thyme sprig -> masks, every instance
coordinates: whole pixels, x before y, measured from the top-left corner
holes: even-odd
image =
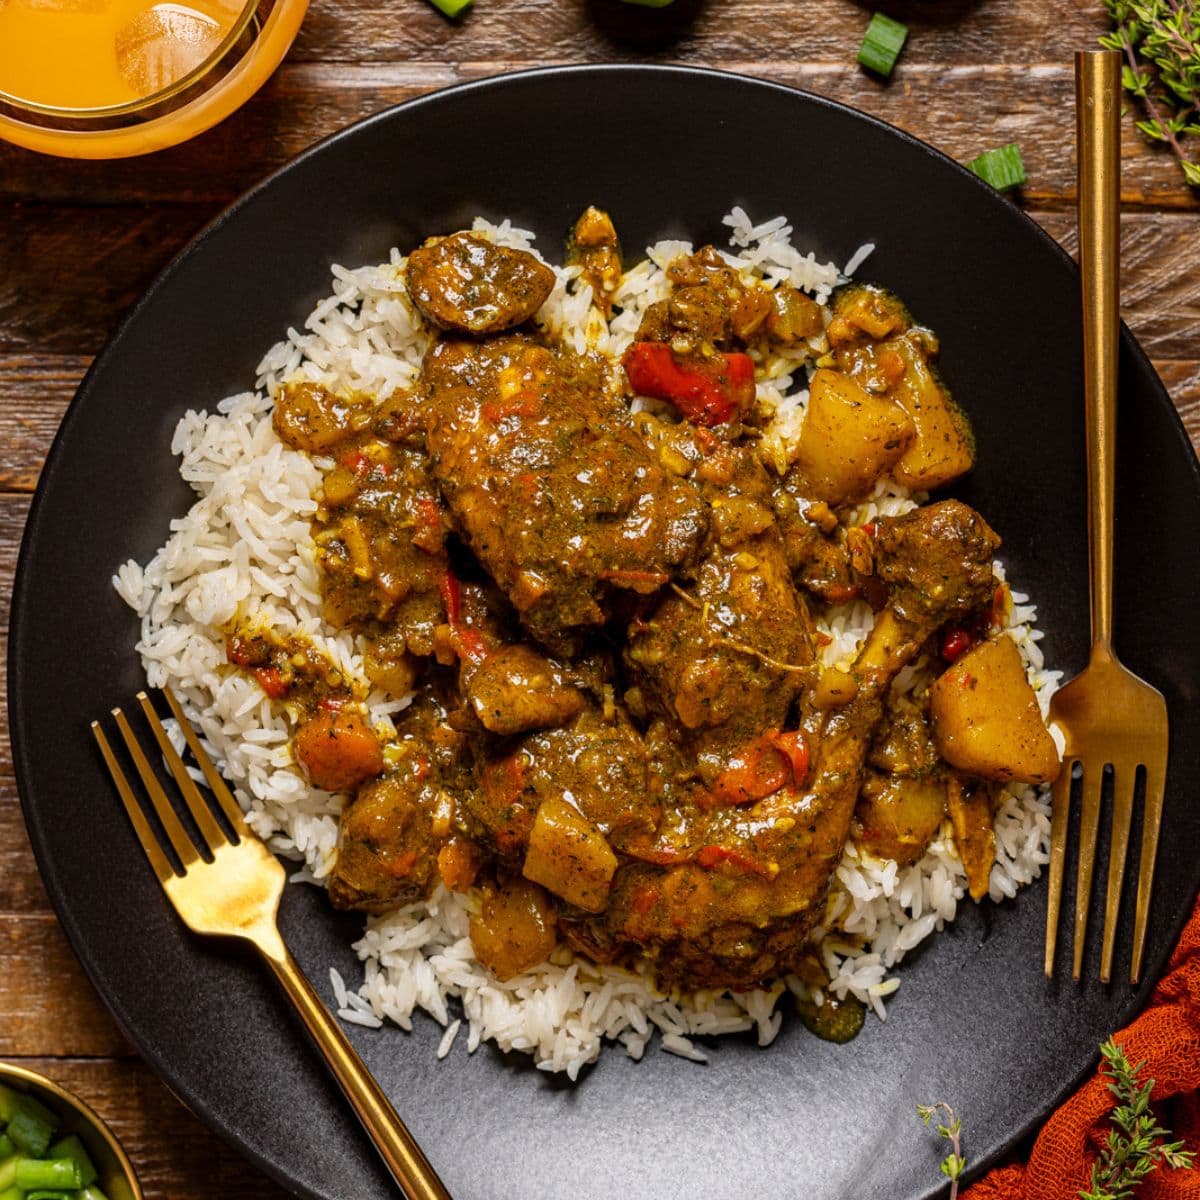
[[[1113,1125],[1098,1159],[1093,1165],[1090,1188],[1079,1193],[1080,1200],[1130,1200],[1141,1181],[1161,1164],[1174,1168],[1193,1166],[1194,1153],[1185,1149],[1182,1141],[1169,1141],[1171,1133],[1159,1124],[1149,1105],[1154,1079],[1139,1084],[1139,1076],[1145,1063],[1131,1065],[1123,1050],[1110,1038],[1100,1048],[1109,1079],[1108,1088],[1119,1102],[1109,1117]]]
[[[940,1170],[950,1181],[949,1200],[956,1200],[959,1188],[959,1180],[967,1164],[961,1152],[961,1120],[950,1105],[941,1100],[931,1105],[917,1105],[917,1112],[924,1124],[928,1126],[935,1115],[940,1112],[944,1114],[945,1122],[939,1121],[936,1127],[938,1134],[951,1142],[951,1153],[940,1163]]]
[[[1186,181],[1192,186],[1200,188],[1200,161],[1190,157],[1183,140],[1189,136],[1200,136],[1200,0],[1104,0],[1115,29],[1099,39],[1104,48],[1119,51],[1125,57],[1121,80],[1126,91],[1140,103],[1147,116],[1135,124],[1148,139],[1166,143],[1178,158]]]

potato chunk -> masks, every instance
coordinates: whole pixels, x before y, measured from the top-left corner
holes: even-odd
[[[616,856],[602,834],[576,809],[564,799],[549,796],[539,807],[532,827],[522,873],[576,907],[589,912],[602,912],[606,906],[611,882],[617,866]]]
[[[502,982],[545,961],[557,943],[556,919],[552,903],[540,886],[521,879],[510,879],[500,886],[485,892],[478,914],[470,919],[469,933],[476,958]]]
[[[886,398],[868,393],[848,376],[832,369],[818,369],[811,382],[809,403],[799,440],[795,469],[804,481],[801,487],[812,499],[823,500],[835,506],[859,500],[869,494],[876,481],[902,457],[914,437],[914,424],[899,405]]]
[[[917,490],[931,490],[945,485],[972,468],[974,460],[974,439],[967,419],[935,377],[928,364],[926,353],[914,343],[913,334],[887,343],[888,348],[896,352],[905,363],[904,373],[886,394],[904,411],[915,429],[915,436],[892,468],[893,477],[900,484]]]
[[[970,774],[1001,781],[1050,782],[1058,776],[1061,764],[1056,746],[1047,730],[1015,642],[1003,635],[975,646],[936,680],[930,691],[930,713],[934,741],[941,756],[951,765]]]

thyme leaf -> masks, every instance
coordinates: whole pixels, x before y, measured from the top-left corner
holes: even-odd
[[[1183,1141],[1169,1141],[1171,1133],[1161,1126],[1150,1107],[1150,1097],[1155,1081],[1138,1082],[1144,1063],[1131,1065],[1121,1048],[1111,1038],[1100,1046],[1105,1069],[1110,1077],[1108,1087],[1118,1102],[1109,1117],[1113,1125],[1099,1156],[1092,1168],[1090,1188],[1080,1191],[1080,1200],[1130,1200],[1142,1180],[1161,1164],[1173,1168],[1193,1166],[1194,1153],[1185,1149]]]
[[[1184,143],[1186,137],[1200,135],[1200,0],[1104,0],[1114,29],[1100,38],[1100,46],[1123,54],[1122,84],[1126,92],[1138,102],[1146,116],[1135,125],[1150,140],[1167,144],[1179,160],[1186,183],[1200,188],[1200,162]]]

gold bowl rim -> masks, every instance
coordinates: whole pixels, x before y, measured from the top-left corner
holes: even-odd
[[[115,1135],[101,1116],[86,1102],[51,1079],[27,1068],[10,1063],[0,1062],[0,1078],[6,1077],[20,1081],[46,1091],[56,1100],[68,1106],[88,1123],[97,1133],[111,1150],[133,1194],[133,1200],[144,1200],[143,1192],[132,1163]]]

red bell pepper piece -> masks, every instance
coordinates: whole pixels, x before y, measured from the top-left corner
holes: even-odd
[[[626,352],[622,361],[631,386],[638,394],[664,400],[674,405],[687,420],[698,426],[709,427],[726,422],[752,405],[754,398],[754,364],[748,355],[739,353],[719,354],[708,360],[688,360],[681,364],[668,344],[655,342],[634,342]]]
[[[478,663],[483,661],[489,654],[488,647],[478,631],[462,623],[461,614],[461,591],[459,582],[451,570],[446,570],[442,576],[440,591],[446,613],[447,622],[451,629],[454,646],[460,657]]]
[[[949,663],[955,662],[973,646],[978,639],[973,633],[960,627],[952,627],[945,630],[942,636],[939,651],[942,658]]]
[[[279,699],[286,695],[290,689],[290,684],[283,676],[279,668],[275,666],[265,666],[253,669],[253,673],[267,696],[273,699]]]
[[[712,869],[725,863],[738,869],[770,879],[773,873],[766,865],[753,857],[737,850],[713,844],[700,847],[695,856],[695,863],[703,869]]]

